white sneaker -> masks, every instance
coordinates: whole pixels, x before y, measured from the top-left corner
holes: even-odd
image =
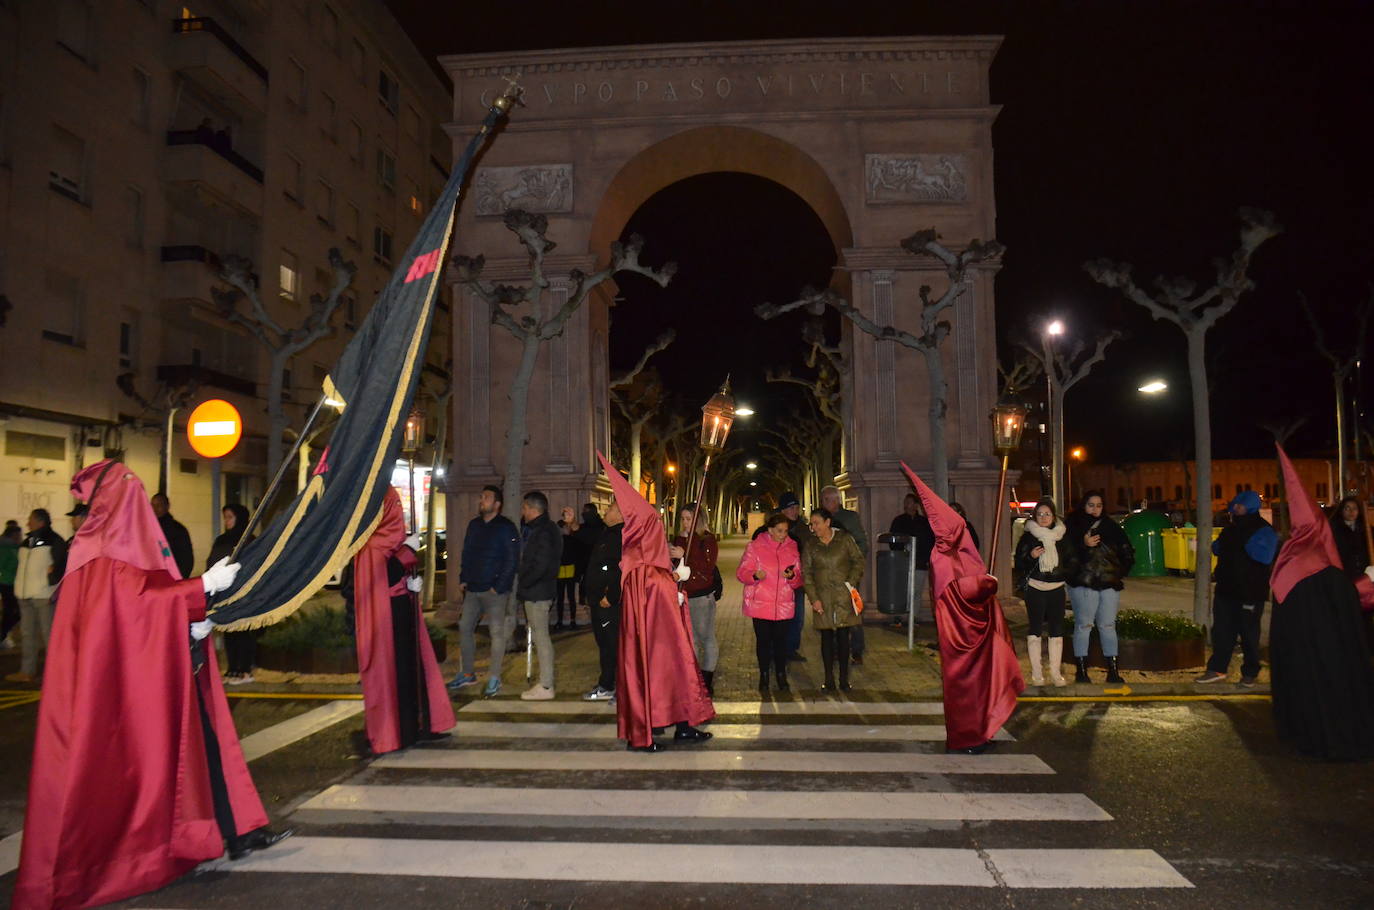
[[[539,701],[552,700],[556,697],[553,689],[542,685],[536,685],[521,694],[521,699],[529,701]]]
[[[606,689],[598,685],[592,690],[583,696],[583,701],[606,701],[614,698],[614,691]]]

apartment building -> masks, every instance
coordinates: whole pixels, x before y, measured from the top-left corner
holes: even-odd
[[[265,484],[269,353],[251,333],[221,317],[211,292],[225,256],[248,259],[270,318],[287,329],[303,324],[313,294],[327,295],[333,280],[327,250],[336,246],[358,269],[333,321],[336,333],[295,357],[283,379],[289,425],[300,426],[324,376],[376,297],[446,178],[452,144],[440,128],[451,107],[447,90],[379,0],[212,0],[184,5],[148,0],[0,0],[0,437],[0,518],[22,519],[35,506],[60,515],[72,505],[66,487],[73,472],[115,447],[152,489],[157,487],[168,396],[194,388],[186,403],[224,397],[245,417],[245,442],[221,464],[223,501],[252,503]],[[210,465],[188,448],[184,408],[174,413],[168,488],[174,513],[191,531],[199,561],[207,554],[214,527]],[[431,360],[443,364],[449,344],[440,314]]]

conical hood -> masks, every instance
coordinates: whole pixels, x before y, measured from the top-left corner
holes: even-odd
[[[1342,568],[1342,564],[1329,523],[1307,492],[1296,470],[1283,448],[1275,444],[1284,480],[1291,524],[1291,535],[1281,548],[1275,562],[1271,577],[1271,585],[1277,601],[1283,601],[1298,582],[1328,567]]]
[[[980,596],[987,596],[996,591],[995,579],[988,575],[986,565],[968,533],[965,520],[937,495],[903,462],[901,467],[920,498],[936,538],[931,563],[933,593],[938,596],[947,584],[962,578],[978,579],[977,590],[966,592],[973,600]],[[985,591],[987,582],[991,582],[991,591]]]
[[[655,565],[671,571],[667,540],[660,515],[598,450],[597,456],[609,480],[618,506],[623,517],[621,570],[623,575],[639,565]]]

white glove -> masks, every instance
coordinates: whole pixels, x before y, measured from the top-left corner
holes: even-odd
[[[413,593],[418,593],[422,591],[423,587],[423,579],[419,576],[409,576],[406,581],[406,586],[409,591]]]
[[[1374,566],[1368,566],[1364,571],[1366,576],[1374,583]]]
[[[420,536],[413,534],[405,539],[404,545],[408,547],[417,553],[422,549]]]
[[[202,640],[208,636],[215,625],[212,620],[207,619],[190,624],[190,633],[193,640],[198,641]]]
[[[212,595],[228,588],[232,585],[241,566],[240,563],[229,563],[229,557],[224,557],[208,569],[201,577],[206,595]]]
[[[672,574],[681,582],[686,582],[691,576],[691,568],[685,564],[679,564]]]

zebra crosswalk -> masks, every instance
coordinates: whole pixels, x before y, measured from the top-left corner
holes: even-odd
[[[463,706],[455,736],[443,744],[383,756],[353,778],[326,788],[302,802],[289,820],[300,832],[290,841],[219,868],[232,872],[288,876],[317,873],[527,882],[835,885],[837,868],[853,886],[1105,889],[1190,888],[1190,882],[1154,850],[1113,847],[1113,816],[1086,795],[1062,786],[1053,768],[1000,731],[1001,749],[981,756],[945,755],[939,703],[733,702],[720,704],[712,741],[650,755],[627,752],[615,738],[614,711],[603,703],[484,700]],[[1045,847],[1046,823],[1085,831],[1064,848]]]

